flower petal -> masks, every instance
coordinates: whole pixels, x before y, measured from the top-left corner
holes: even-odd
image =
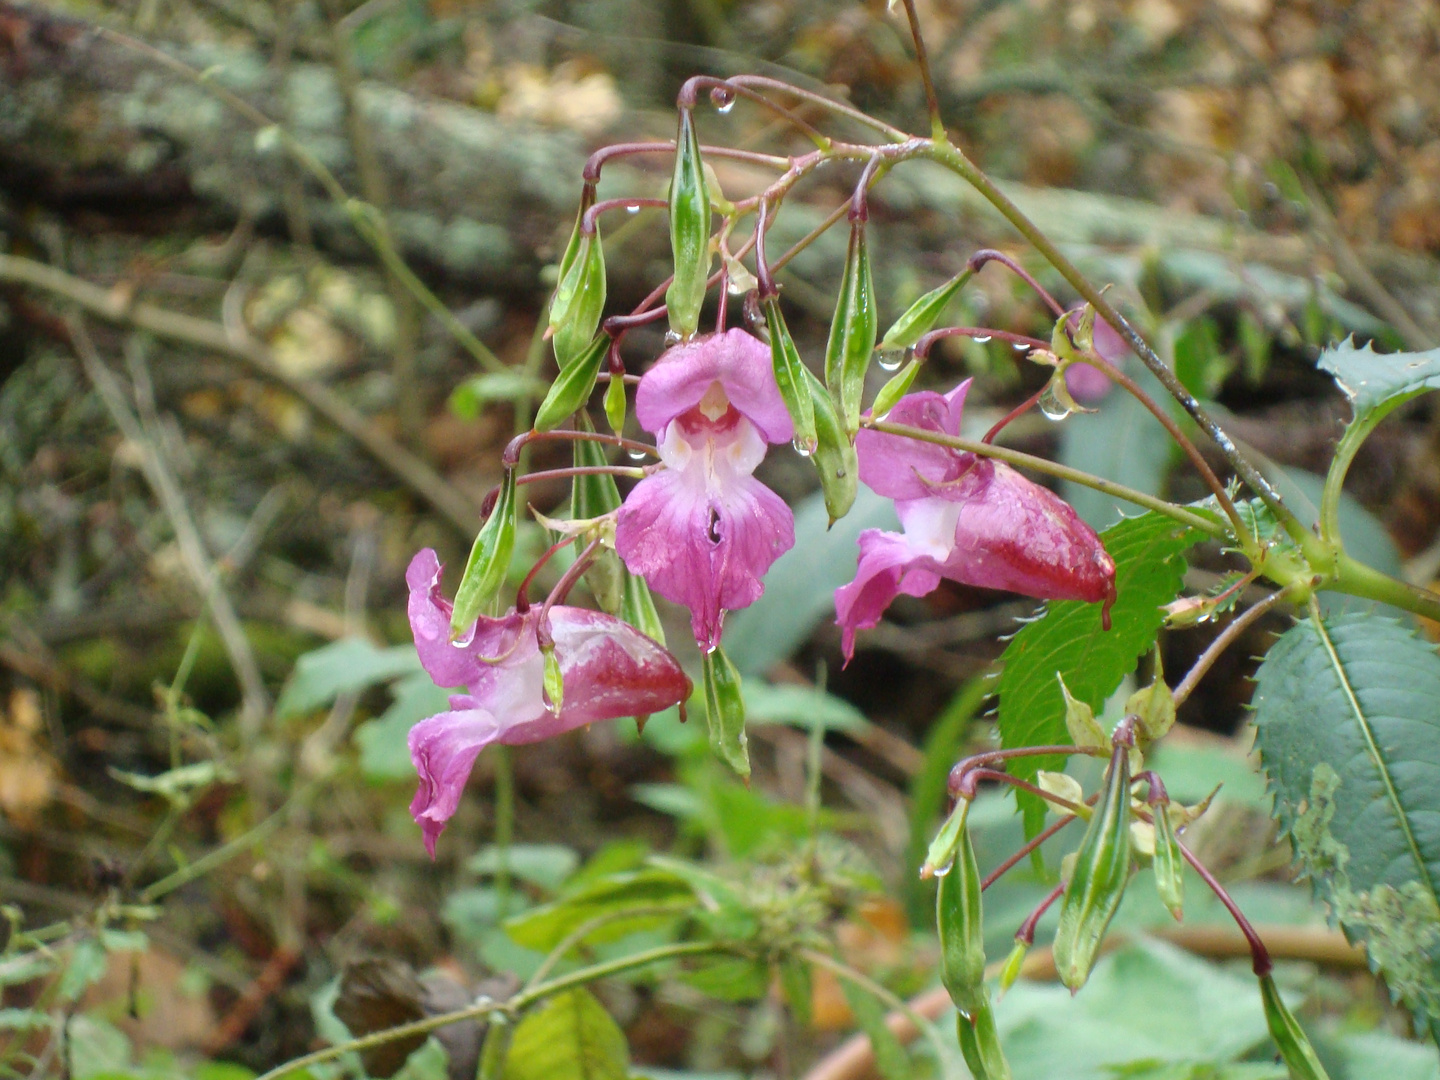
[[[521,627],[519,617],[512,613],[500,619],[481,617],[469,635],[452,644],[450,637],[451,603],[441,594],[440,581],[443,568],[433,550],[428,548],[416,553],[407,570],[406,578],[409,589],[408,615],[417,650],[423,667],[439,687],[473,686],[491,666],[482,659],[504,656],[514,649]]]
[[[697,405],[716,381],[720,383],[734,409],[750,420],[770,443],[789,442],[793,437],[793,424],[775,383],[769,347],[739,328],[692,340],[663,353],[642,379],[636,393],[636,415],[643,429],[659,434],[676,417]]]
[[[455,811],[476,757],[484,747],[498,740],[501,727],[500,721],[471,697],[458,695],[451,697],[452,710],[420,721],[410,731],[408,740],[412,760],[419,775],[419,787],[409,809],[422,831],[427,852],[434,858],[436,841]]]
[[[691,610],[693,632],[703,649],[713,648],[720,640],[722,612],[747,607],[763,593],[762,577],[776,559],[794,544],[793,514],[781,498],[732,463],[748,459],[739,449],[732,458],[709,449],[692,454],[681,469],[667,469],[642,481],[630,492],[617,518],[616,549],[631,572],[643,576],[653,591]]]
[[[842,628],[842,647],[846,663],[853,657],[855,632],[872,628],[878,624],[884,612],[897,595],[923,596],[937,588],[941,578],[941,565],[928,553],[917,550],[906,535],[873,529],[863,531],[859,537],[860,555],[855,580],[835,591],[837,622]]]
[[[558,605],[550,610],[550,628],[564,680],[564,703],[561,713],[567,728],[600,720],[654,713],[688,700],[692,685],[674,656],[661,645],[619,619],[597,611]]]
[[[968,455],[949,448],[904,437],[863,429],[856,437],[860,479],[881,496],[896,499],[916,499],[934,496],[936,485],[952,480],[962,472]],[[963,404],[972,380],[965,380],[947,395],[929,391],[906,395],[887,413],[886,421],[950,435],[959,435]]]
[[[1043,599],[1072,599],[1092,602],[1113,599],[1115,566],[1096,534],[1063,500],[1002,462],[978,459],[963,483],[967,494],[960,502],[953,552],[944,565],[943,576],[962,583],[1011,591]],[[907,508],[899,507],[903,524]]]

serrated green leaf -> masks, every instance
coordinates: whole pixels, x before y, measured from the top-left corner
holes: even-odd
[[[1183,553],[1205,536],[1155,512],[1118,522],[1100,534],[1106,549],[1115,562],[1117,597],[1110,613],[1111,630],[1102,629],[1100,606],[1077,601],[1051,602],[1042,616],[1019,630],[1002,655],[1003,668],[998,685],[998,725],[1004,747],[1068,743],[1066,708],[1057,671],[1073,696],[1098,711],[1153,642],[1164,617],[1161,608],[1178,596],[1186,566]],[[1062,759],[1053,755],[1018,759],[1010,765],[1013,774],[1031,780],[1040,769],[1059,770]],[[1045,810],[1040,799],[1020,793],[1027,834],[1034,835],[1043,825]]]
[[[300,656],[275,708],[276,718],[282,720],[329,706],[341,694],[356,693],[399,677],[423,671],[413,645],[380,648],[363,638],[351,637],[342,639]]]
[[[626,1080],[628,1073],[628,1049],[623,1032],[589,990],[575,989],[557,994],[520,1022],[514,1033],[504,1067],[503,1080]]]
[[[1399,622],[1374,614],[1349,614],[1316,623],[1310,619],[1289,630],[1271,648],[1257,674],[1256,707],[1257,744],[1275,795],[1276,815],[1293,842],[1298,863],[1349,935],[1365,944],[1372,964],[1382,970],[1393,993],[1437,1029],[1440,1021],[1440,809],[1440,656]]]
[[[1440,389],[1440,349],[1410,353],[1376,354],[1368,341],[1364,348],[1356,348],[1352,337],[1322,351],[1317,363],[1321,369],[1332,375],[1351,403],[1355,423],[1365,423],[1377,409],[1387,413],[1415,396],[1428,390]]]

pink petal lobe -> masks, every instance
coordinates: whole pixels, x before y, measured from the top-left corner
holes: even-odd
[[[655,592],[690,609],[695,637],[704,649],[719,643],[723,611],[747,607],[763,594],[762,578],[773,562],[794,544],[793,514],[783,500],[748,474],[756,462],[755,447],[763,448],[760,438],[743,419],[735,432],[724,439],[706,438],[696,444],[686,443],[683,421],[672,422],[661,451],[673,466],[642,481],[630,492],[617,518],[616,549],[631,572],[643,576]]]
[[[470,632],[454,644],[450,639],[451,603],[442,595],[440,586],[442,567],[434,551],[428,548],[416,553],[405,574],[409,590],[408,615],[416,647],[423,667],[439,687],[468,686],[489,667],[482,659],[504,655],[512,649],[519,636],[520,619],[513,613],[501,618],[481,617]]]
[[[419,786],[409,810],[421,828],[427,852],[434,858],[436,841],[455,811],[476,757],[483,748],[499,739],[501,725],[495,716],[470,697],[458,695],[451,698],[452,710],[421,721],[411,729],[408,740],[411,756],[419,777]]]
[[[856,437],[860,479],[879,495],[895,499],[927,498],[935,494],[935,485],[952,480],[962,472],[968,455],[950,448],[905,437],[863,429]],[[886,415],[885,421],[958,436],[964,401],[972,380],[965,380],[948,395],[925,391],[904,396]]]
[[[745,331],[738,328],[692,340],[664,352],[641,380],[636,396],[636,415],[644,430],[659,434],[673,419],[698,405],[714,383],[719,383],[730,403],[743,416],[751,421],[769,443],[789,442],[793,437],[793,424],[775,383],[769,347]]]
[[[846,663],[853,658],[855,633],[859,630],[872,628],[878,624],[884,612],[897,595],[925,596],[939,585],[941,567],[931,556],[917,552],[905,535],[873,529],[863,531],[859,537],[860,555],[855,580],[837,589],[835,595],[837,622],[842,627],[842,647]]]
[[[689,699],[692,684],[669,651],[624,622],[601,612],[559,605],[550,611],[550,625],[564,679],[563,717],[570,727],[607,719],[658,712]]]

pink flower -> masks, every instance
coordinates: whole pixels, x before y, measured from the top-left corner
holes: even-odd
[[[937,588],[942,578],[1046,599],[1113,600],[1115,566],[1093,530],[1064,501],[1002,462],[907,438],[864,430],[856,437],[861,480],[882,496],[894,498],[904,533],[867,530],[859,535],[860,556],[855,581],[836,590],[837,623],[842,627],[845,659],[853,657],[855,631],[874,627],[896,595],[923,596]],[[887,414],[888,421],[957,436],[969,379],[947,395],[925,392],[907,395]]]
[[[643,377],[636,393],[636,414],[643,429],[656,434],[663,470],[637,484],[624,502],[617,519],[615,547],[631,572],[643,576],[653,591],[690,609],[695,640],[707,651],[719,644],[724,612],[746,607],[762,595],[764,573],[794,542],[793,515],[782,499],[751,476],[771,443],[789,442],[794,428],[774,380],[769,348],[743,330],[734,329],[671,348]]]
[[[543,696],[544,662],[535,632],[541,609],[478,620],[468,638],[450,643],[451,604],[440,594],[441,567],[433,550],[425,549],[416,554],[407,571],[410,622],[421,664],[439,686],[466,688],[470,692],[450,697],[451,710],[421,721],[409,733],[409,748],[419,776],[419,787],[410,808],[433,858],[436,840],[455,811],[477,754],[492,742],[511,745],[538,741],[596,721],[657,712],[688,699],[692,686],[675,659],[664,648],[620,620],[595,611],[556,605],[547,614],[564,685],[563,703],[557,713],[548,709]]]

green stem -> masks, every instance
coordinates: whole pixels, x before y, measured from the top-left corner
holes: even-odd
[[[516,1016],[526,1008],[559,992],[663,961],[712,953],[740,953],[736,946],[711,942],[682,942],[659,947],[575,971],[520,992],[503,1002],[483,1000],[465,1008],[386,1029],[296,1058],[265,1073],[256,1080],[272,1080],[346,1055],[419,1035],[426,1035],[448,1025],[466,1020],[485,1019],[498,1012]]]
[[[887,422],[862,419],[862,427],[889,434],[907,437],[1007,462],[1079,484],[1159,513],[1217,539],[1233,540],[1224,526],[1215,521],[1159,498],[1054,462],[1018,451],[960,437]]]
[[[1241,454],[1230,439],[1149,345],[1044,233],[979,169],[958,149],[947,142],[934,142],[928,147],[931,159],[954,172],[969,183],[1008,220],[1061,275],[1130,345],[1148,368],[1218,447],[1236,473],[1265,503],[1290,535],[1300,542],[1300,535],[1309,533],[1283,503],[1278,494],[1258,470]]]
[[[1336,569],[1334,579],[1324,583],[1322,587],[1329,590],[1388,604],[1435,621],[1440,621],[1440,597],[1434,593],[1403,581],[1391,577],[1340,552],[1336,559]]]

